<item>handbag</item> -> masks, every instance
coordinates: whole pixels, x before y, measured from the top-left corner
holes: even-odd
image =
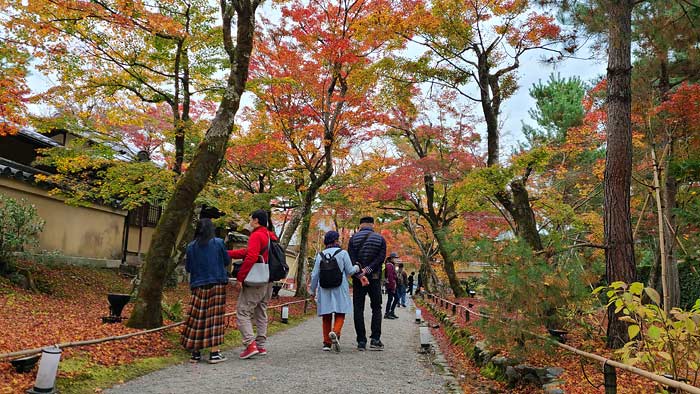
[[[258,287],[266,285],[269,283],[269,265],[265,262],[263,257],[260,254],[258,261],[254,263],[244,280],[244,284],[248,286],[254,287]],[[269,247],[269,240],[268,242],[268,249]]]

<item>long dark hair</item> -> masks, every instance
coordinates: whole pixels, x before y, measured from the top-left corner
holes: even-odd
[[[215,228],[213,223],[210,218],[203,218],[199,220],[199,221],[195,230],[195,239],[199,245],[206,245],[215,235]]]

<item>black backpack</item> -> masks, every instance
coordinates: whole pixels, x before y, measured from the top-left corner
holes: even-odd
[[[319,277],[319,283],[322,288],[335,288],[341,285],[342,281],[342,272],[335,257],[343,250],[339,248],[333,255],[326,255],[320,252]]]
[[[286,279],[289,269],[288,264],[287,266],[285,253],[278,241],[270,239],[268,245],[269,249],[268,256],[269,282],[272,282]]]

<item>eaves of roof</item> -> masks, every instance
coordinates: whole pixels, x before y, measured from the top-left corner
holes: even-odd
[[[27,182],[34,183],[34,175],[39,174],[50,175],[43,171],[37,169],[33,167],[28,166],[6,159],[0,157],[0,176],[18,179]]]

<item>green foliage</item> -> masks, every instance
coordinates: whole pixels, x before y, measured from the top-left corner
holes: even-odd
[[[504,190],[506,186],[513,178],[515,174],[513,168],[505,168],[498,166],[492,166],[476,169],[468,173],[466,177],[457,185],[457,195],[459,196],[458,209],[465,211],[474,211],[484,209],[489,207],[485,199],[494,195],[499,191]]]
[[[540,128],[535,128],[527,125],[523,125],[523,132],[530,146],[543,146],[550,142],[561,143],[566,139],[567,130],[572,127],[578,126],[583,123],[584,113],[582,102],[587,86],[577,77],[563,79],[558,75],[551,74],[548,81],[544,83],[540,81],[532,86],[529,92],[531,97],[536,100],[535,108],[529,111],[531,118],[536,121]]]
[[[116,154],[113,149],[105,145],[92,143],[84,139],[77,139],[66,146],[40,150],[41,156],[36,160],[36,164],[55,168],[56,174],[35,176],[37,180],[56,186],[51,192],[65,197],[68,204],[79,205],[86,205],[92,202],[98,202],[115,206],[128,210],[139,207],[147,203],[158,206],[171,195],[175,182],[175,174],[150,162],[126,162],[115,158]]]
[[[484,332],[489,342],[501,346],[512,345],[513,338],[520,338],[525,331],[539,331],[543,326],[562,329],[578,323],[584,311],[591,307],[591,302],[589,297],[590,283],[597,281],[600,275],[601,267],[597,264],[588,262],[584,257],[576,255],[558,255],[548,258],[534,252],[524,241],[516,239],[494,247],[490,250],[483,249],[482,254],[490,256],[491,269],[487,272],[488,284],[483,290],[491,308],[488,312],[497,320],[509,321],[507,325],[483,323]],[[514,347],[514,350],[527,351],[522,347]]]
[[[183,320],[184,310],[182,302],[178,299],[175,303],[169,304],[164,301],[161,304],[162,311],[163,317],[170,320],[174,322],[178,322]]]
[[[491,380],[501,381],[505,381],[506,379],[503,369],[491,362],[482,367],[480,371],[481,375]]]
[[[530,168],[536,171],[542,171],[548,163],[551,154],[545,147],[537,147],[529,150],[513,158],[513,164],[511,170],[517,173],[521,173],[526,168]]]
[[[695,227],[700,221],[700,187],[697,186],[700,179],[700,156],[693,155],[687,159],[674,161],[671,162],[671,172],[673,176],[686,185],[679,189],[679,192],[677,197],[678,205],[675,211],[681,224]]]
[[[43,229],[44,221],[39,217],[35,207],[24,200],[19,201],[0,193],[0,268],[2,268],[2,262],[7,263],[8,258],[13,252],[22,251],[25,246],[34,245],[38,242],[37,237]]]
[[[594,290],[594,295],[604,291],[609,300],[608,306],[614,305],[616,313],[622,313],[620,320],[629,323],[628,330],[630,341],[616,352],[627,365],[643,364],[646,369],[659,374],[670,373],[677,379],[689,379],[691,384],[695,385],[700,368],[700,299],[688,310],[674,308],[667,314],[660,306],[661,298],[657,291],[638,282],[628,285],[622,282],[615,282],[608,286],[600,287]],[[652,300],[650,304],[643,303],[646,298]]]
[[[678,260],[678,266],[680,286],[680,292],[681,296],[680,307],[684,309],[690,309],[700,297],[700,261],[694,256],[690,256],[683,260]],[[648,283],[651,266],[647,265],[642,265],[638,267],[638,280],[643,283]]]

